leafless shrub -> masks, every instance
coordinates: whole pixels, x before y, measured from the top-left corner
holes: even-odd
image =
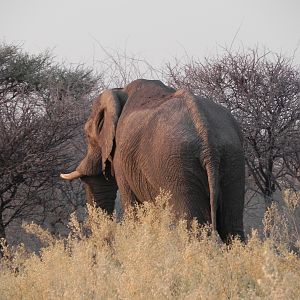
[[[136,54],[128,53],[127,49],[122,50],[118,49],[108,49],[99,43],[97,44],[103,53],[102,58],[95,62],[103,75],[104,73],[105,75],[103,78],[103,85],[107,88],[123,87],[132,81],[136,79],[144,78],[153,79],[157,79],[161,78],[162,71],[154,67],[145,59]]]
[[[2,45],[0,49],[0,175],[0,236],[5,238],[5,228],[16,219],[44,218],[46,210],[50,208],[48,201],[52,204],[52,211],[62,205],[58,200],[54,206],[55,196],[59,189],[63,194],[62,184],[57,181],[60,169],[71,167],[78,158],[78,149],[72,146],[81,137],[82,125],[87,117],[90,98],[94,93],[96,86],[98,91],[98,78],[82,66],[70,68],[53,63],[52,56],[48,53],[35,56],[23,53],[18,46]]]

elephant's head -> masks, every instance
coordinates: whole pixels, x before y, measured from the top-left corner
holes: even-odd
[[[95,202],[99,207],[111,214],[114,208],[114,201],[116,197],[117,187],[113,172],[113,159],[115,143],[115,137],[117,122],[127,98],[126,94],[120,89],[115,89],[111,90],[105,90],[94,102],[91,114],[85,125],[85,131],[87,139],[87,151],[86,155],[77,167],[75,171],[67,174],[61,174],[61,178],[67,180],[71,180],[79,178],[85,183],[87,199],[87,202],[91,204]]]

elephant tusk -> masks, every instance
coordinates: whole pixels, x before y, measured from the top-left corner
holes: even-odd
[[[69,181],[80,178],[83,175],[78,171],[76,170],[72,172],[67,174],[60,174],[60,177],[65,180],[69,180]]]

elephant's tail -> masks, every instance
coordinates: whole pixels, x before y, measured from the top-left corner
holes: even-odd
[[[209,191],[211,214],[211,219],[212,229],[217,232],[217,212],[218,202],[220,191],[220,186],[219,179],[218,168],[217,168],[211,164],[207,164],[206,167],[207,174],[208,178]]]
[[[215,153],[215,149],[209,145],[215,144],[210,140],[214,138],[214,134],[210,132],[210,126],[205,114],[205,109],[200,108],[200,103],[205,100],[197,98],[189,92],[184,90],[181,90],[175,93],[176,96],[180,96],[185,98],[185,102],[190,113],[193,123],[201,141],[204,149],[202,149],[200,155],[200,159],[201,163],[205,166],[207,174],[209,187],[209,192],[211,211],[211,221],[213,230],[216,231],[217,229],[217,214],[218,200],[220,192],[219,171],[218,153]],[[204,108],[205,104],[203,104],[203,108]]]

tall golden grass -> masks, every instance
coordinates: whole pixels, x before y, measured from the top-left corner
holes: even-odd
[[[218,238],[211,232],[209,227],[199,227],[195,221],[188,231],[186,221],[175,219],[168,204],[171,195],[163,191],[153,204],[148,203],[128,213],[120,223],[93,207],[88,207],[88,217],[84,224],[80,224],[73,215],[70,223],[71,233],[67,239],[58,239],[35,225],[27,225],[27,230],[38,236],[46,246],[37,254],[27,253],[22,245],[16,249],[4,248],[5,255],[1,262],[0,279],[0,299],[7,299],[300,299],[300,261],[296,253],[290,250],[291,238],[288,237],[288,232],[280,233],[284,221],[280,218],[280,228],[276,227],[274,217],[279,218],[280,213],[277,207],[271,207],[264,220],[268,238],[260,239],[256,232],[252,232],[246,245],[236,240],[229,246],[220,243]]]

